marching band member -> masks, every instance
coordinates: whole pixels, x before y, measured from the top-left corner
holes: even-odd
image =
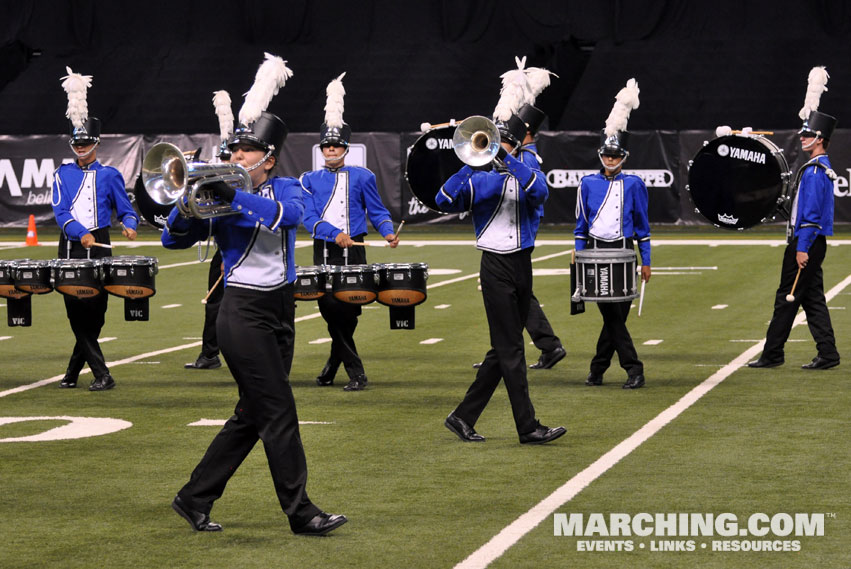
[[[102,258],[111,255],[110,248],[94,246],[111,244],[109,229],[113,209],[123,225],[122,234],[130,240],[135,240],[138,220],[127,195],[123,177],[116,168],[101,165],[97,160],[97,148],[100,142],[101,124],[99,119],[89,116],[86,98],[87,89],[91,86],[92,77],[75,73],[68,67],[62,85],[68,95],[67,116],[71,123],[71,138],[69,142],[76,161],[61,165],[54,173],[52,203],[55,219],[61,230],[59,240],[58,257],[64,259]],[[94,377],[89,387],[90,392],[112,389],[116,385],[106,365],[98,340],[108,306],[108,293],[102,292],[93,297],[83,299],[63,294],[67,315],[76,341],[65,375],[59,384],[59,388],[75,388],[83,365],[88,363]]]
[[[822,92],[826,90],[828,76],[825,67],[815,67],[810,72],[805,103],[799,114],[804,121],[799,133],[802,149],[810,158],[798,171],[796,182],[797,188],[787,229],[787,245],[782,263],[780,283],[775,296],[774,311],[767,332],[762,356],[748,365],[755,368],[775,367],[784,364],[784,348],[799,307],[803,307],[809,329],[816,343],[817,355],[811,362],[801,367],[807,370],[824,370],[839,366],[840,359],[824,293],[822,264],[826,254],[826,236],[833,235],[834,183],[835,176],[826,151],[838,119],[817,110]]]
[[[648,196],[646,187],[640,177],[622,173],[622,167],[628,156],[627,143],[629,133],[625,130],[630,111],[639,106],[639,89],[634,79],[630,79],[626,87],[619,92],[603,133],[598,153],[603,167],[599,173],[583,177],[577,194],[575,240],[575,250],[580,251],[591,248],[633,249],[633,241],[637,240],[642,263],[641,280],[648,282],[651,276],[650,231],[648,219]],[[597,344],[595,356],[591,359],[590,372],[585,383],[590,386],[599,386],[615,352],[628,377],[623,389],[641,388],[645,383],[643,363],[639,359],[626,323],[632,301],[619,302],[598,302],[597,306],[603,318],[603,326]]]
[[[494,115],[501,137],[498,166],[490,171],[475,170],[467,164],[446,181],[436,196],[436,203],[443,212],[472,212],[478,247],[482,251],[480,273],[481,287],[490,334],[491,346],[463,400],[446,418],[444,425],[464,442],[482,442],[486,439],[473,428],[502,378],[505,382],[519,439],[521,444],[540,444],[552,441],[565,434],[565,427],[548,428],[539,422],[529,396],[523,334],[523,329],[527,320],[532,289],[531,253],[533,249],[538,217],[537,209],[548,197],[547,184],[541,172],[530,168],[515,157],[527,129],[523,121],[512,113],[511,90],[504,90]]]
[[[340,265],[367,264],[365,247],[353,245],[362,242],[367,232],[367,217],[392,248],[398,247],[399,240],[394,232],[391,216],[383,204],[377,189],[375,175],[367,168],[344,165],[352,129],[343,120],[343,100],[345,92],[342,82],[344,73],[328,84],[325,121],[320,128],[320,145],[325,161],[323,169],[301,174],[305,210],[303,225],[314,239],[313,260],[315,265]],[[344,391],[361,391],[367,386],[368,380],[354,341],[354,333],[362,310],[360,305],[342,302],[331,295],[325,295],[318,299],[318,305],[332,339],[331,350],[328,360],[315,382],[321,386],[332,386],[338,367],[343,364],[349,379]]]
[[[196,531],[219,531],[223,528],[209,518],[213,502],[221,496],[228,481],[260,438],[263,443],[277,496],[294,534],[323,535],[347,522],[346,516],[323,513],[306,495],[307,468],[289,376],[293,356],[294,328],[295,233],[303,214],[300,185],[295,178],[271,176],[287,132],[282,119],[265,111],[271,98],[293,73],[280,58],[267,54],[239,115],[240,125],[229,142],[233,162],[248,169],[253,187],[240,191],[220,183],[215,192],[240,215],[221,216],[208,220],[183,218],[176,207],[171,213],[161,241],[168,248],[187,248],[212,233],[220,247],[224,261],[225,289],[216,326],[220,347],[240,392],[233,416],[226,423],[172,503],[176,512],[187,520]]]

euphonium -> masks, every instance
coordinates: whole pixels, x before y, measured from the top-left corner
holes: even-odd
[[[142,179],[145,190],[152,200],[162,205],[176,205],[183,216],[204,219],[236,214],[228,203],[216,198],[213,183],[225,183],[238,190],[247,191],[253,187],[248,171],[240,165],[233,163],[208,164],[201,162],[188,162],[184,154],[175,145],[168,143],[157,143],[145,156],[142,168]]]
[[[483,116],[472,116],[462,121],[457,127],[453,136],[453,144],[454,150],[459,159],[466,164],[474,167],[486,165],[495,159],[500,148],[500,133],[494,122]]]

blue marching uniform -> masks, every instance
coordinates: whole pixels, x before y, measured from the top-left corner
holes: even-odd
[[[303,225],[314,239],[313,261],[315,265],[344,265],[367,264],[365,247],[340,248],[335,242],[337,235],[344,232],[355,241],[362,242],[367,232],[367,218],[384,238],[394,232],[393,222],[378,193],[375,175],[368,169],[355,166],[343,166],[335,169],[325,168],[302,174],[300,181],[302,185],[305,210]],[[327,325],[332,341],[330,356],[320,377],[322,386],[331,384],[341,362],[350,379],[365,382],[365,371],[354,341],[354,334],[362,306],[340,301],[328,294],[318,299],[319,309]]]
[[[591,248],[633,249],[636,240],[643,265],[651,266],[650,231],[648,217],[648,193],[645,185],[639,177],[621,172],[612,177],[597,173],[583,177],[577,194],[575,240],[575,249],[579,251]],[[603,318],[603,326],[596,347],[596,353],[591,362],[590,371],[595,378],[601,378],[610,365],[612,356],[617,352],[620,364],[630,378],[643,374],[643,364],[639,359],[626,323],[632,301],[596,303]]]
[[[127,195],[123,178],[119,171],[112,167],[104,166],[96,160],[82,169],[77,162],[64,164],[54,171],[52,202],[55,219],[61,230],[57,258],[64,259],[102,258],[111,255],[109,248],[84,248],[79,241],[85,235],[90,232],[98,243],[111,244],[109,232],[113,209],[122,224],[129,229],[135,230],[138,225],[138,219]],[[98,341],[108,306],[108,293],[102,292],[96,296],[84,299],[63,295],[67,315],[76,340],[66,373],[66,379],[75,381],[86,362],[96,379],[110,374]]]
[[[805,163],[799,171],[799,181],[787,229],[787,244],[782,265],[780,283],[776,292],[773,315],[769,325],[762,358],[772,362],[784,362],[784,347],[789,335],[799,307],[803,307],[810,331],[816,343],[819,357],[830,362],[839,361],[840,357],[836,347],[835,337],[825,298],[822,266],[826,253],[826,236],[833,235],[834,199],[834,185],[827,172],[832,172],[828,155],[820,155]],[[795,289],[794,302],[787,302],[786,296],[792,288],[798,269],[796,252],[808,252],[807,266],[802,269]]]
[[[491,346],[464,398],[452,413],[472,427],[477,421],[502,378],[505,382],[518,435],[533,433],[539,426],[528,390],[524,349],[523,329],[527,320],[532,289],[531,253],[534,247],[539,209],[549,195],[543,174],[511,156],[505,156],[505,168],[484,172],[465,166],[445,182],[436,197],[436,203],[441,210],[451,212],[472,212],[478,250],[482,250],[480,273],[483,300],[488,321]]]
[[[294,312],[293,283],[295,279],[294,245],[296,229],[303,215],[300,184],[293,178],[272,178],[250,193],[237,190],[231,207],[242,214],[204,220],[184,218],[173,208],[161,239],[165,248],[187,248],[213,234],[222,253],[225,289],[217,322],[217,333],[220,349],[238,386],[239,398],[233,415],[218,434],[186,484],[177,494],[193,510],[209,514],[214,501],[221,496],[228,481],[260,438],[263,443],[278,499],[293,528],[301,527],[320,512],[306,494],[307,464],[299,433],[297,412],[289,380],[294,344]]]

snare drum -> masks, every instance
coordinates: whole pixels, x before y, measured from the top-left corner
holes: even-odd
[[[377,295],[378,275],[376,271],[376,265],[349,265],[345,266],[334,266],[329,270],[332,283],[332,291],[335,298],[344,302],[361,305],[373,302]]]
[[[698,213],[720,228],[742,230],[773,219],[782,210],[788,210],[790,183],[789,167],[781,149],[761,135],[729,135],[707,142],[690,163],[687,189]]]
[[[17,289],[26,293],[39,294],[46,294],[52,292],[53,288],[51,281],[51,261],[43,260],[36,260],[25,259],[13,261],[13,277],[14,285]]]
[[[31,293],[17,289],[14,285],[14,266],[17,261],[11,260],[0,260],[0,296],[12,299],[19,299],[29,295]]]
[[[379,275],[379,283],[378,302],[387,306],[414,306],[423,302],[426,298],[426,282],[428,275],[428,265],[424,263],[397,263],[393,264],[381,264],[378,269]]]
[[[110,293],[116,296],[133,299],[146,298],[155,295],[155,276],[158,271],[157,259],[153,257],[139,256],[117,256],[102,258],[104,288]]]
[[[628,249],[588,249],[575,252],[576,278],[576,289],[574,296],[586,301],[601,302],[619,302],[632,300],[638,296],[636,281],[636,269],[637,259],[634,250]]]
[[[327,283],[328,269],[323,265],[318,266],[305,266],[296,268],[296,278],[293,297],[297,300],[315,300],[325,295],[327,288]]]
[[[68,296],[79,298],[91,298],[100,294],[102,290],[102,267],[100,259],[57,259],[52,264],[52,274],[54,286],[57,291]]]

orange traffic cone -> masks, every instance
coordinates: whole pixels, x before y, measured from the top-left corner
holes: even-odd
[[[38,244],[37,234],[35,220],[34,215],[30,213],[28,224],[27,234],[25,244],[28,246],[37,246]]]

